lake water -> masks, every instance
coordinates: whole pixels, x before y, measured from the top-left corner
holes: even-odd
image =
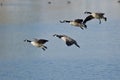
[[[117,0],[1,0],[0,3],[0,80],[119,80],[120,78],[120,21],[120,3],[117,2]],[[79,28],[73,27],[68,24],[62,24],[58,21],[66,19],[70,20],[78,18],[84,19],[87,15],[83,13],[86,11],[104,12],[108,20],[106,22],[102,20],[102,22],[100,25],[98,20],[92,20],[87,23],[88,29],[82,30]],[[24,42],[24,39],[28,39],[32,40],[35,38],[42,38],[50,40],[45,45],[49,48],[45,51],[44,51],[29,44]],[[76,46],[67,47],[63,41],[52,36],[54,33],[59,34],[65,34],[73,38],[77,41],[81,48],[77,48]]]

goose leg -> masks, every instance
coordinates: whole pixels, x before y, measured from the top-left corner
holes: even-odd
[[[47,49],[47,47],[45,46],[43,47]]]
[[[41,48],[43,49],[44,52],[45,50],[45,48]]]
[[[87,28],[87,25],[85,24],[83,24],[84,28],[88,29]]]
[[[106,17],[102,18],[106,21],[107,21],[107,18]]]
[[[81,26],[79,27],[83,30],[85,29]]]
[[[99,18],[99,24],[101,24],[101,20]]]

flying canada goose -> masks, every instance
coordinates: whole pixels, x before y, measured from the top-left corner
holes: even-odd
[[[43,45],[47,42],[49,41],[45,39],[34,39],[33,41],[25,39],[24,42],[28,42],[32,44],[33,46],[41,48],[45,51],[47,48],[47,47]]]
[[[55,34],[52,36],[56,37],[55,36],[61,39],[65,42],[66,42],[66,45],[69,46],[73,45],[73,44],[77,46],[79,49],[80,47],[75,40],[69,37],[70,36],[63,35],[59,35]]]
[[[83,19],[77,19],[73,20],[64,20],[59,22],[62,23],[68,23],[73,26],[78,27],[80,27],[83,31],[84,28],[88,28],[87,27],[83,22]]]
[[[98,19],[99,20],[99,24],[101,24],[101,19],[105,19],[103,20],[107,21],[107,18],[105,17],[104,16],[105,13],[100,13],[88,12],[87,11],[83,13],[87,14],[91,14],[88,16],[87,16],[83,22],[85,25],[87,21],[94,19]]]

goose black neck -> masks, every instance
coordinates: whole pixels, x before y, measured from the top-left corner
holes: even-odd
[[[55,36],[59,38],[63,37],[60,35],[58,35],[56,34]]]
[[[27,40],[23,40],[27,42],[31,42],[33,41]]]
[[[93,14],[90,12],[84,12],[87,14]]]
[[[70,21],[66,20],[65,21],[66,23],[70,23]]]

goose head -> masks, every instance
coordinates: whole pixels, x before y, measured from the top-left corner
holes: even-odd
[[[25,39],[24,42],[32,42],[32,41]]]
[[[53,37],[56,37],[57,35],[58,34],[54,34]]]
[[[56,37],[61,38],[62,36],[63,35],[54,34],[53,37]]]
[[[91,14],[91,12],[85,11],[84,14]]]

